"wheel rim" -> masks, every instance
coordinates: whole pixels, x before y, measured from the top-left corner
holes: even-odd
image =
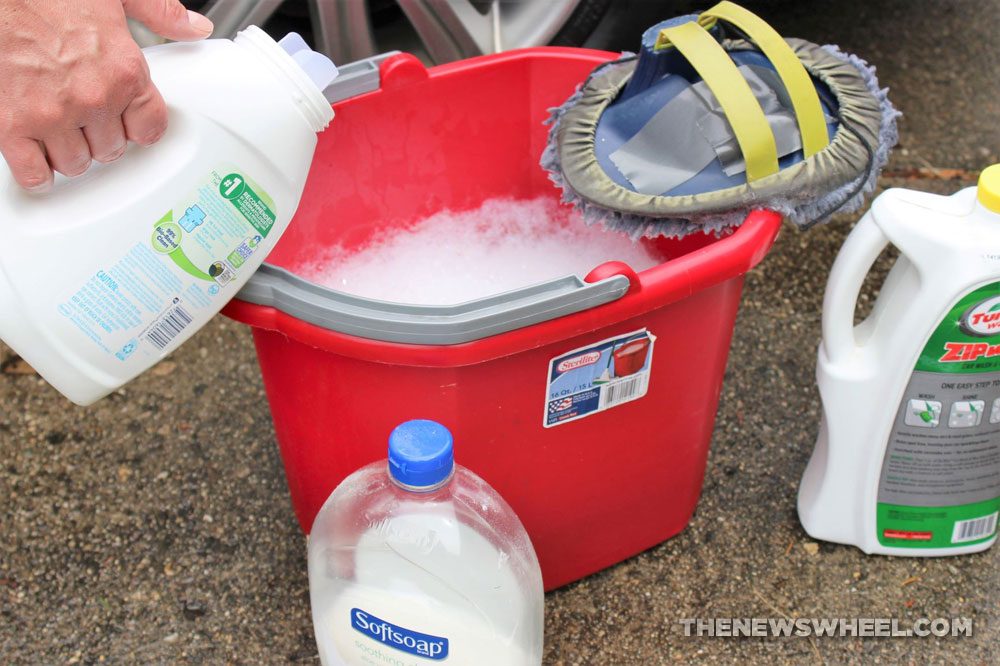
[[[413,52],[431,63],[441,63],[503,50],[548,44],[567,22],[582,0],[395,0],[403,19],[387,25],[373,25],[373,0],[212,0],[204,11],[216,26],[215,37],[231,37],[250,24],[264,25],[282,5],[294,2],[308,4],[315,46],[340,63],[358,60],[387,50],[398,49]],[[162,42],[144,30],[134,28],[133,33],[142,46]]]
[[[397,0],[400,6],[418,35],[431,60],[438,63],[516,48],[548,44],[568,20],[581,0],[494,0],[490,2],[472,2],[468,0]]]

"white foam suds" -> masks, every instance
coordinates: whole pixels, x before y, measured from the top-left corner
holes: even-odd
[[[573,274],[583,277],[598,265],[611,260],[625,261],[638,273],[661,262],[644,247],[621,233],[606,231],[602,226],[587,226],[579,214],[549,197],[528,200],[496,199],[486,201],[479,209],[455,213],[444,210],[406,229],[399,229],[376,236],[368,245],[348,251],[338,246],[298,271],[306,279],[343,292],[366,298],[412,304],[449,305],[482,298]]]

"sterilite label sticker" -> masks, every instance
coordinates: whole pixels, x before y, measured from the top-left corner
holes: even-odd
[[[646,330],[641,330],[618,336],[567,352],[549,361],[543,426],[547,428],[577,420],[643,397],[648,391],[651,365],[656,337]]]

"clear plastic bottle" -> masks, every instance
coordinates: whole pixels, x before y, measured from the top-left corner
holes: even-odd
[[[483,479],[453,462],[453,438],[445,427],[432,421],[416,420],[399,425],[389,437],[389,460],[373,463],[354,473],[337,487],[318,514],[311,532],[308,550],[312,613],[321,662],[328,666],[344,664],[431,664],[445,660],[448,665],[517,666],[542,663],[544,598],[541,571],[529,537],[512,509]]]

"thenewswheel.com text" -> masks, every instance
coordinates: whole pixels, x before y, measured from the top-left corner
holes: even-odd
[[[973,636],[973,622],[971,618],[920,618],[913,621],[902,621],[896,618],[689,618],[678,621],[683,627],[685,636],[730,638],[743,637],[860,637],[910,638]]]

